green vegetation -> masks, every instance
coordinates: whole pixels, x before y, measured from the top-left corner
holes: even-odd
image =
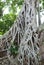
[[[44,0],[41,0],[42,6],[44,10]]]
[[[17,15],[18,7],[20,9],[23,3],[23,0],[5,0],[7,1],[3,0],[5,1],[0,0],[0,35],[4,34],[7,30],[9,30],[12,25],[16,19],[16,18],[18,14]],[[8,7],[9,9],[9,13],[7,14],[3,14],[3,8],[4,10]],[[5,9],[4,9],[4,8],[5,8]]]
[[[19,46],[17,46],[15,42],[11,45],[11,46],[9,50],[11,53],[11,55],[15,56],[14,57],[18,54],[18,50]]]

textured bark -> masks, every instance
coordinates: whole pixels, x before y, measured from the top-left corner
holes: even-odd
[[[40,59],[41,65],[44,65],[44,30],[41,30],[39,33],[40,38],[39,39],[40,44],[39,42],[40,49],[40,56],[41,58]]]

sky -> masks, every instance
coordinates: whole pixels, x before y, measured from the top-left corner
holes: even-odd
[[[43,23],[44,21],[44,11],[40,13],[41,17],[41,23]]]

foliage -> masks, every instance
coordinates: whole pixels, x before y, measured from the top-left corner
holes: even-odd
[[[17,9],[19,6],[19,10],[20,9],[23,2],[23,0],[5,0],[7,1],[3,0],[5,1],[0,0],[0,34],[2,35],[3,34],[8,30],[9,30],[12,25],[16,19],[17,15],[16,12],[17,14]],[[4,14],[3,16],[3,9],[7,7],[9,7],[9,13],[8,14]]]
[[[13,44],[12,44],[9,50],[11,53],[11,55],[16,56],[18,53],[18,48],[20,47],[16,46],[16,43],[15,43]]]
[[[44,0],[41,0],[42,6],[43,10],[44,8]]]

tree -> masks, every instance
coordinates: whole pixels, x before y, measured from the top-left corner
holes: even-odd
[[[24,0],[8,0],[4,1],[0,0],[0,34],[4,34],[8,29],[9,31],[9,29],[12,25],[16,19],[16,18],[18,14],[16,14],[17,12],[17,8],[21,9],[21,7],[23,3]],[[5,6],[9,7],[9,13],[5,15],[3,15],[3,9]],[[44,7],[44,0],[40,0],[40,2],[42,5],[40,8],[41,9],[43,9]],[[40,23],[40,16],[39,18],[39,25]],[[38,15],[41,15],[39,13],[38,11]],[[39,9],[39,8],[38,8],[38,9]]]

